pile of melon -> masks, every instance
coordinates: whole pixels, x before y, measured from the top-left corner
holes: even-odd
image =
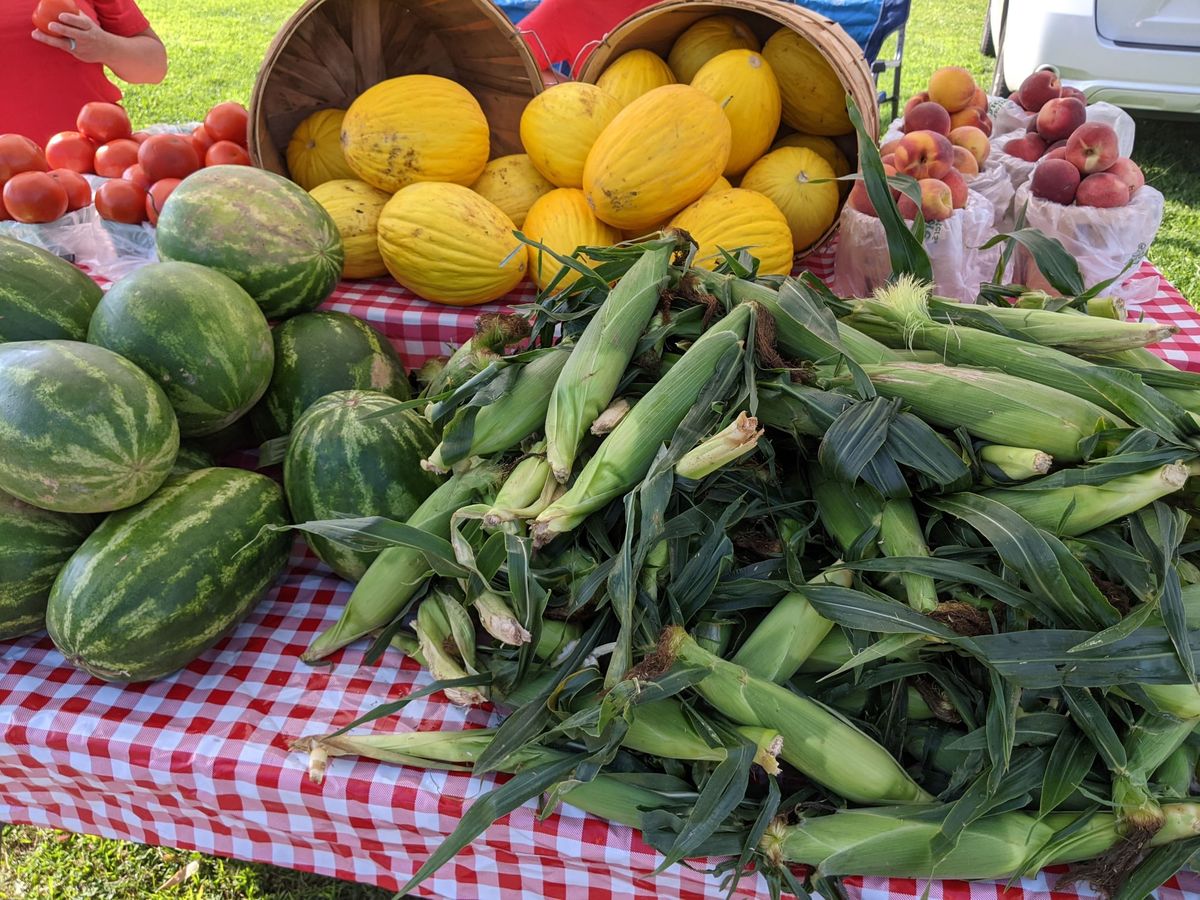
[[[829,232],[845,194],[836,180],[852,170],[842,146],[852,147],[843,85],[814,45],[785,27],[763,44],[740,18],[722,15],[699,20],[677,38],[665,60],[645,49],[617,56],[594,84],[567,82],[552,86],[530,101],[520,119],[520,138],[526,153],[490,158],[489,123],[476,99],[458,83],[433,75],[409,75],[380,82],[356,98],[348,110],[320,110],[299,124],[287,150],[290,175],[330,213],[344,238],[346,277],[377,277],[387,273],[425,300],[472,306],[503,297],[528,276],[542,289],[567,286],[560,259],[582,246],[605,246],[674,226],[688,231],[699,245],[697,264],[715,268],[726,252],[747,251],[758,260],[760,274],[790,273],[795,253],[812,249]],[[522,244],[516,231],[542,246]]]

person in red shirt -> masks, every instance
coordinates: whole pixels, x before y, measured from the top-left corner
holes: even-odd
[[[564,63],[574,71],[581,65],[588,52],[626,18],[658,0],[544,0],[519,22],[518,26],[542,70],[549,70],[551,66]]]
[[[74,129],[79,109],[90,101],[118,102],[122,91],[106,77],[105,66],[123,80],[133,83],[158,83],[165,77],[168,62],[165,48],[134,0],[77,0],[82,14],[65,13],[49,26],[52,36],[33,29],[32,16],[39,0],[0,0],[0,133],[21,133],[42,145],[57,132]]]

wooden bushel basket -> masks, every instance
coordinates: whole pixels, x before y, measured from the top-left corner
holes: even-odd
[[[594,84],[606,67],[618,56],[633,49],[647,49],[665,57],[678,36],[698,20],[717,14],[733,15],[747,23],[763,43],[781,27],[789,28],[810,42],[829,63],[847,92],[859,107],[867,130],[873,138],[878,138],[879,114],[874,80],[860,48],[837,23],[800,6],[776,0],[665,0],[623,21],[591,51],[581,69],[579,79]],[[836,139],[852,163],[857,166],[856,143],[852,134],[847,140]],[[807,255],[822,246],[836,230],[837,218],[814,245],[799,255]]]
[[[488,0],[307,0],[280,30],[269,47],[255,82],[250,105],[249,152],[255,165],[286,176],[286,148],[296,126],[311,113],[325,108],[345,108],[368,87],[389,78],[421,73],[445,76],[465,86],[478,100],[492,128],[492,156],[522,152],[518,124],[526,103],[542,89],[539,70],[521,36],[503,13]]]

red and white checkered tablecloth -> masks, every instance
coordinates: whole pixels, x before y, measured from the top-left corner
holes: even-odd
[[[297,658],[315,635],[333,623],[351,591],[297,542],[289,568],[255,612],[226,639],[181,672],[159,682],[123,687],[102,683],[67,665],[44,634],[0,644],[0,822],[46,826],[303,869],[397,890],[452,829],[470,801],[492,785],[494,780],[335,758],[322,787],[308,782],[305,758],[286,749],[299,736],[323,733],[429,682],[427,674],[392,649],[374,666],[363,665],[363,643],[335,655],[332,666],[308,667]],[[540,822],[532,802],[504,818],[420,888],[420,894],[450,898],[561,898],[702,898],[722,895],[715,879],[682,865],[652,876],[660,858],[631,831],[566,807]],[[411,366],[468,336],[479,308],[463,311],[425,304],[393,285],[377,281],[342,284],[326,307],[360,315],[389,335]],[[1183,330],[1160,351],[1181,367],[1200,370],[1200,318],[1171,286],[1162,281],[1157,297],[1142,308],[1148,317],[1176,322]],[[1053,876],[1041,875],[1008,892],[998,883],[938,882],[927,887],[932,900],[1092,897],[1084,888],[1052,891]],[[378,730],[484,726],[494,719],[488,710],[461,711],[439,695],[413,702],[401,715],[373,724]],[[906,879],[849,879],[846,886],[854,900],[892,900],[922,897],[926,884]],[[1200,896],[1200,878],[1185,874],[1157,893],[1164,900]],[[762,879],[745,878],[740,889],[743,897],[767,897]],[[807,261],[816,274],[828,276],[831,253]],[[1158,278],[1148,263],[1134,277]]]

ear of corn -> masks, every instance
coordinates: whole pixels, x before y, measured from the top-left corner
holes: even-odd
[[[930,556],[929,549],[912,503],[908,498],[889,499],[884,505],[880,520],[880,546],[887,557],[911,557]],[[914,609],[920,612],[930,612],[938,606],[936,589],[932,577],[915,573],[903,572],[900,577],[908,603]]]
[[[547,456],[555,478],[561,483],[568,481],[581,441],[592,424],[611,401],[640,338],[657,306],[661,292],[666,284],[672,247],[663,246],[648,250],[610,292],[577,341],[553,388],[545,418]]]
[[[435,592],[418,606],[417,619],[413,627],[425,662],[435,680],[459,679],[475,673],[475,648],[472,623],[465,609],[454,598]],[[479,687],[447,688],[444,693],[453,703],[463,706],[478,705],[487,701],[487,694]],[[456,652],[451,652],[450,647],[456,648]]]
[[[660,446],[671,438],[715,371],[721,367],[722,360],[735,358],[741,354],[751,316],[750,307],[742,306],[736,308],[709,329],[686,351],[681,359],[646,394],[603,442],[566,493],[540,514],[534,522],[532,532],[537,546],[545,545],[557,535],[572,530],[590,514],[600,509],[641,481],[649,470]]]
[[[1101,484],[1083,484],[1037,490],[1032,486],[1019,488],[1000,488],[982,492],[983,496],[1001,502],[1037,526],[1060,535],[1073,537],[1080,535],[1130,514],[1155,501],[1182,489],[1188,480],[1187,466],[1170,464],[1148,471],[1119,477]]]
[[[501,643],[512,646],[519,646],[532,640],[529,631],[524,628],[510,606],[496,592],[485,590],[478,594],[472,602],[472,607],[475,611],[484,630]]]
[[[356,586],[337,623],[318,636],[302,657],[307,663],[319,660],[376,629],[384,627],[401,614],[432,573],[424,554],[419,550],[402,546],[390,546],[382,551]],[[406,524],[438,537],[448,538],[452,516],[459,508],[495,490],[502,476],[501,468],[492,463],[486,463],[453,476],[432,493],[407,520]]]
[[[753,451],[764,432],[758,429],[758,419],[741,412],[732,423],[685,454],[676,465],[675,470],[680,477],[696,480],[702,479],[724,466]]]
[[[538,502],[546,492],[551,475],[549,464],[543,455],[530,455],[521,460],[509,474],[497,493],[493,506],[484,514],[483,521],[485,528],[495,528],[504,523],[525,517],[528,510]]]
[[[1053,456],[1037,449],[1014,447],[992,444],[988,444],[977,449],[978,457],[990,474],[997,472],[1005,479],[1012,481],[1023,481],[1048,473],[1053,463]]]
[[[1156,771],[1183,743],[1196,728],[1200,720],[1195,718],[1183,719],[1155,713],[1145,713],[1129,730],[1125,738],[1126,766],[1113,775],[1112,794],[1116,812],[1127,828],[1135,834],[1152,834],[1162,827],[1164,820],[1162,809],[1150,790],[1150,781]]]
[[[870,558],[878,555],[877,537],[883,513],[884,501],[874,489],[864,484],[850,485],[827,478],[819,467],[813,464],[810,468],[810,488],[823,527],[834,539],[843,554],[853,554],[853,559]]]

